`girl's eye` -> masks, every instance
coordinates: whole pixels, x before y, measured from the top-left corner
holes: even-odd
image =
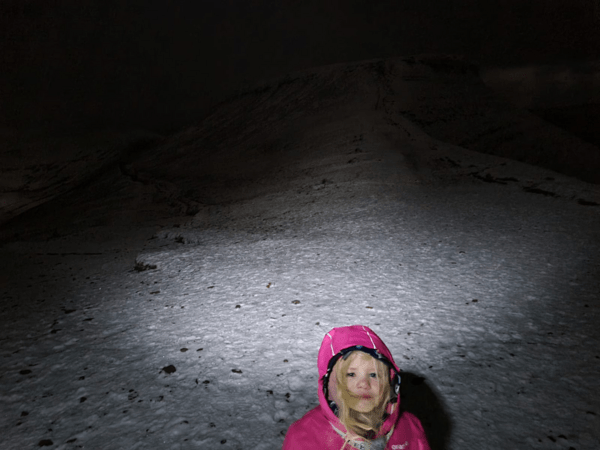
[[[352,372],[348,372],[350,373],[347,373],[348,378],[349,377],[353,377],[355,374]]]
[[[377,377],[377,374],[376,373],[372,373],[371,372],[370,377],[375,378]]]

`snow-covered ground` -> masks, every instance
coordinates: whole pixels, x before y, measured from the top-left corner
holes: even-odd
[[[174,216],[181,204],[160,207],[139,199],[165,187],[163,181],[152,185],[148,173],[177,182],[168,159],[183,154],[195,130],[174,138],[152,163],[140,162],[132,179],[120,179],[119,194],[106,192],[106,206],[99,209],[97,194],[84,203],[85,192],[64,200],[65,214],[80,210],[82,226],[43,240],[18,239],[0,248],[1,311],[0,428],[3,449],[47,448],[64,449],[279,449],[288,426],[317,404],[317,352],[324,334],[333,327],[361,323],[373,328],[387,344],[403,371],[403,405],[422,420],[434,449],[561,449],[594,450],[600,448],[600,334],[598,327],[600,297],[600,188],[525,164],[473,152],[432,139],[406,120],[394,116],[393,126],[376,113],[358,112],[352,117],[326,110],[336,121],[320,116],[297,134],[273,125],[269,132],[278,135],[267,151],[257,150],[244,163],[227,166],[234,172],[249,165],[247,182],[208,190],[187,216]],[[181,190],[193,189],[190,166],[181,166]],[[198,178],[198,183],[220,183],[220,177]],[[268,177],[255,175],[270,166]],[[135,205],[139,214],[123,212]]]

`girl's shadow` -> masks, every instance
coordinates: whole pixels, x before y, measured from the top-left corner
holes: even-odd
[[[425,378],[409,372],[401,371],[401,408],[415,415],[421,422],[425,431],[431,450],[447,450],[449,443],[449,439],[451,432],[452,424],[443,404],[442,400],[431,386],[427,382]]]

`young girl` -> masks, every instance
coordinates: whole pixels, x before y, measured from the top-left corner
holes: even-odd
[[[324,338],[318,354],[319,388],[318,395],[320,404],[290,426],[284,441],[283,450],[349,450],[354,448],[361,450],[430,450],[422,427],[418,419],[411,414],[400,410],[400,371],[393,360],[392,355],[383,342],[374,332],[365,326],[356,325],[332,329]]]

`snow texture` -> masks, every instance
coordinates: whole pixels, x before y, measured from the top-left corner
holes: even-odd
[[[174,195],[194,189],[194,173],[204,195],[168,205],[147,202],[149,222],[128,222],[130,215],[118,210],[114,199],[128,199],[121,191],[104,191],[116,221],[98,221],[108,213],[94,201],[73,203],[84,227],[59,229],[49,240],[17,239],[1,247],[0,426],[3,450],[45,447],[56,449],[280,449],[288,426],[317,404],[317,352],[324,334],[334,327],[361,323],[374,329],[385,341],[403,372],[403,405],[421,419],[434,449],[562,449],[593,450],[600,448],[600,335],[598,329],[600,298],[600,190],[595,186],[543,169],[440,142],[399,116],[395,126],[375,112],[323,108],[321,117],[295,117],[302,126],[294,132],[276,125],[264,132],[279,139],[265,151],[252,149],[252,134],[228,133],[231,163],[214,163],[195,142],[206,142],[206,130],[188,130],[128,169],[137,176],[117,186],[126,190],[144,182],[146,193],[172,182],[178,185]],[[237,158],[244,147],[251,153],[241,164]],[[273,107],[273,96],[261,98]],[[233,175],[246,181],[233,184]],[[122,210],[134,204],[123,200]]]

